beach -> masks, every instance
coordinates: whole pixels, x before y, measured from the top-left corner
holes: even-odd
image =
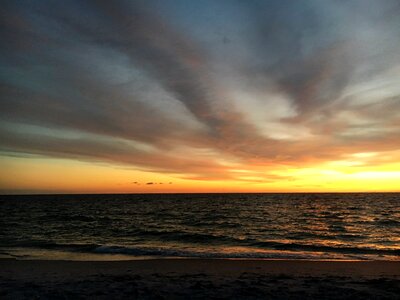
[[[181,259],[174,258],[121,261],[70,261],[1,259],[0,264],[0,299],[176,299],[380,299],[400,299],[400,261],[313,261],[291,260],[247,260],[225,259]]]

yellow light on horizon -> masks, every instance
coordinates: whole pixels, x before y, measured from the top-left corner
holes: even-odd
[[[227,173],[228,177],[219,179],[195,178],[190,179],[183,174],[178,174],[142,171],[131,167],[63,159],[36,157],[19,158],[11,157],[2,157],[0,161],[2,169],[0,176],[0,192],[27,193],[130,193],[217,192],[336,192],[400,191],[400,163],[383,164],[375,166],[359,165],[355,166],[332,162],[305,168],[290,168],[279,165],[266,168],[259,166],[247,166],[241,165],[240,169],[232,169]]]

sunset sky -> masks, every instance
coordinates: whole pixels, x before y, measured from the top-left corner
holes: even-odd
[[[399,0],[315,1],[205,1],[173,0],[143,1],[11,1],[2,1],[0,12],[0,193],[95,193],[156,192],[287,192],[400,191],[400,4]]]

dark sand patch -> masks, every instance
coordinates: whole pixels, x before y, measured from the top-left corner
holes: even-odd
[[[299,261],[273,261],[169,259],[161,260],[110,262],[35,261],[0,260],[0,299],[179,299],[400,299],[400,262],[321,262]]]

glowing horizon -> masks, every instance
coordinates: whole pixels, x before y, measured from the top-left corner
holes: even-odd
[[[0,10],[2,14],[0,74],[0,194],[39,193],[271,192],[400,192],[400,18],[400,5],[395,1],[259,1],[236,3],[229,1],[89,1],[43,2],[38,3],[7,1]]]

